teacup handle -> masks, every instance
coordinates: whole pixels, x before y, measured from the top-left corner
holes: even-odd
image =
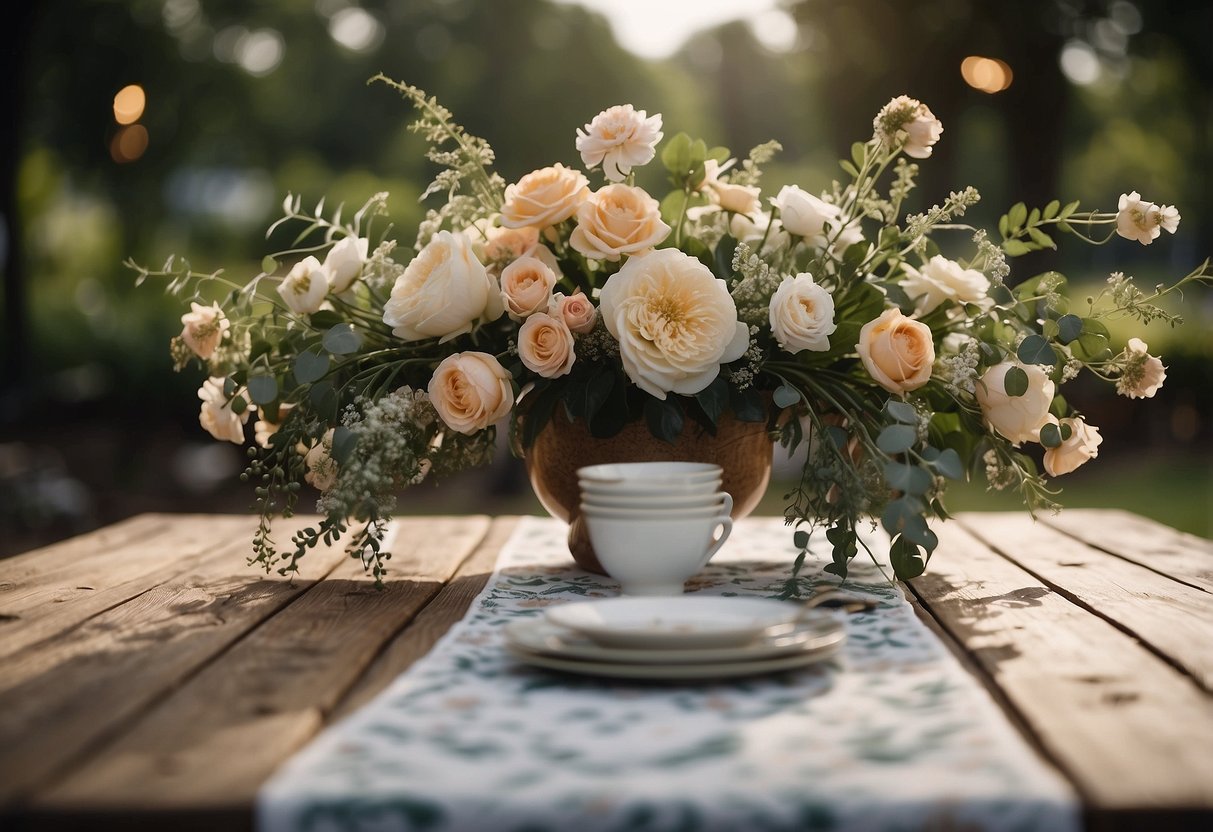
[[[710,560],[719,550],[730,535],[733,527],[733,521],[731,517],[726,514],[717,518],[717,524],[722,526],[723,530],[721,534],[708,549],[700,563],[700,568],[706,565]]]
[[[722,514],[731,516],[734,504],[733,498],[729,492],[722,492],[723,501]]]

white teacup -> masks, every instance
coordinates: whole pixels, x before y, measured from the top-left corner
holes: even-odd
[[[701,497],[660,497],[650,496],[641,498],[610,496],[583,496],[581,507],[582,512],[598,511],[613,514],[633,514],[637,516],[655,515],[660,516],[675,516],[693,512],[697,514],[704,513],[731,514],[733,506],[733,498],[726,492],[719,492]]]
[[[620,582],[623,594],[634,596],[679,595],[683,593],[685,581],[703,568],[729,537],[734,522],[725,512],[693,516],[678,512],[669,512],[661,517],[643,517],[633,513],[617,516],[585,510],[582,516],[599,562],[608,575]],[[721,534],[714,538],[716,529],[721,527]]]
[[[615,496],[623,496],[639,498],[671,496],[686,497],[707,497],[721,489],[722,481],[719,477],[699,482],[680,482],[656,480],[632,480],[616,483],[606,483],[583,479],[578,481],[582,497],[590,495]]]

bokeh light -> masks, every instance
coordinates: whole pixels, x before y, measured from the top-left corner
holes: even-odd
[[[1009,65],[1002,60],[977,56],[969,56],[962,61],[961,68],[962,77],[969,86],[988,94],[998,93],[1006,89],[1011,85],[1013,78],[1013,73]]]
[[[122,164],[135,161],[141,157],[147,149],[149,141],[149,136],[145,126],[138,124],[132,124],[119,129],[110,141],[110,148],[111,156],[115,162]]]
[[[119,125],[130,125],[139,120],[143,114],[146,104],[146,96],[142,87],[136,84],[132,84],[121,89],[114,97],[113,108],[114,117]]]

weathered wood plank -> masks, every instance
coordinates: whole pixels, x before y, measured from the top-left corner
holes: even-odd
[[[968,514],[960,521],[969,532],[1006,557],[1043,579],[1049,586],[1143,640],[1156,651],[1192,675],[1205,690],[1213,692],[1213,595],[1207,592],[1092,547],[1049,526],[1025,522],[1022,517],[1006,513]]]
[[[927,573],[910,584],[919,601],[970,654],[1003,694],[1049,755],[1063,768],[1088,800],[1094,817],[1118,810],[1199,809],[1207,814],[1213,805],[1213,701],[1186,676],[1156,656],[1120,630],[1063,597],[968,533],[958,522],[939,525],[940,548]]]
[[[54,640],[0,660],[0,805],[13,801],[31,789],[45,785],[50,777],[108,738],[250,630],[346,558],[340,549],[315,551],[302,561],[301,579],[294,581],[258,579],[244,563],[245,542],[213,551],[189,571],[91,619]],[[283,531],[306,524],[306,518],[283,522]]]
[[[163,515],[145,515],[143,521],[121,524],[116,534],[107,530],[76,539],[49,552],[46,569],[38,570],[37,551],[14,559],[23,561],[10,570],[10,562],[0,561],[0,659],[74,628],[94,616],[119,605],[188,570],[217,548],[228,549],[241,540],[247,550],[256,522],[249,516],[184,516],[171,519]],[[229,552],[230,562],[239,564],[238,556]]]
[[[332,708],[390,639],[429,602],[481,540],[490,526],[488,517],[400,519],[387,590],[377,592],[358,561],[352,559],[263,624],[148,713],[101,753],[34,798],[32,811],[66,813],[109,808],[123,812],[180,810],[218,812],[235,823],[250,818],[256,790],[281,762],[315,734]]]
[[[474,553],[460,567],[453,577],[407,628],[397,635],[338,705],[331,716],[332,720],[340,719],[365,704],[420,658],[428,653],[434,645],[453,625],[464,617],[471,603],[484,587],[493,570],[499,553],[518,522],[517,516],[494,519],[492,527]]]
[[[1056,515],[1042,515],[1043,522],[1092,545],[1149,568],[1213,593],[1213,541],[1174,529],[1147,518],[1124,511],[1080,509],[1066,509]]]

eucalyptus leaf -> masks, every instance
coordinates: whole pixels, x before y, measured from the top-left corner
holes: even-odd
[[[1022,363],[1055,366],[1058,359],[1057,354],[1045,338],[1035,333],[1025,338],[1021,343],[1017,351],[1017,357]]]
[[[266,255],[263,259],[261,265],[262,270],[266,275],[274,273],[278,267],[277,261],[271,255]]]
[[[915,427],[899,424],[885,427],[878,436],[876,442],[878,448],[888,454],[902,453],[910,449],[916,443],[918,434]]]
[[[929,489],[933,481],[931,474],[923,468],[909,463],[895,462],[889,462],[884,467],[884,473],[885,481],[889,488],[901,492],[922,495]]]
[[[1040,444],[1047,449],[1059,447],[1063,441],[1061,430],[1056,423],[1049,422],[1042,426],[1039,432]]]
[[[803,530],[798,530],[794,533],[793,540],[794,546],[798,549],[804,549],[808,547],[810,540],[810,532]]]
[[[774,391],[773,398],[775,405],[781,408],[785,408],[790,407],[798,403],[801,399],[801,395],[798,390],[785,384],[781,386]]]
[[[299,354],[295,359],[293,371],[296,379],[300,384],[308,384],[320,380],[328,372],[329,364],[329,357],[324,354],[319,354],[309,350]]]
[[[358,435],[345,426],[341,425],[335,428],[332,440],[332,457],[339,465],[347,462],[358,442]]]
[[[271,403],[278,397],[278,383],[275,377],[270,375],[255,375],[248,378],[247,387],[250,398],[255,404],[264,405]]]
[[[361,345],[361,338],[349,323],[342,323],[334,326],[325,333],[322,343],[325,349],[334,355],[347,355],[357,352]]]
[[[1026,372],[1020,367],[1015,366],[1008,369],[1003,380],[1004,391],[1008,396],[1017,397],[1024,395],[1027,391],[1029,386],[1028,378]]]
[[[1058,330],[1058,340],[1064,344],[1069,344],[1078,338],[1082,332],[1083,322],[1081,318],[1073,314],[1066,314],[1057,320]]]
[[[908,580],[920,576],[925,570],[926,564],[921,556],[919,548],[903,536],[899,536],[890,547],[890,562],[893,567],[896,577],[902,580]]]
[[[940,452],[939,456],[930,463],[935,470],[943,477],[958,480],[964,478],[964,467],[960,455],[953,448],[945,448]]]
[[[891,399],[886,402],[884,408],[885,412],[893,419],[897,422],[909,425],[916,425],[918,420],[918,415],[916,409],[907,402]]]

